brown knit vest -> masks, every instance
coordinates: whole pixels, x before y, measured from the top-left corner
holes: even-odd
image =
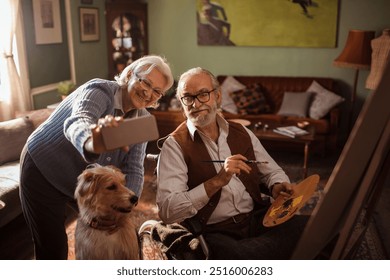
[[[191,189],[217,175],[216,171],[212,163],[203,162],[211,159],[206,147],[198,133],[195,133],[193,142],[185,122],[184,122],[171,134],[182,149],[184,158],[188,168],[188,187]],[[230,148],[232,155],[237,154],[241,154],[249,159],[255,159],[254,152],[250,137],[244,128],[239,124],[229,122],[229,133],[227,138],[227,142]],[[254,201],[262,206],[262,203],[259,184],[260,182],[260,174],[255,164],[249,174],[242,172],[238,177],[244,185]],[[219,202],[221,190],[212,196],[207,204],[192,218],[198,220],[204,226]]]

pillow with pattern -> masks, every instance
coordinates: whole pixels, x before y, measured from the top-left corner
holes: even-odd
[[[322,87],[319,83],[314,80],[310,86],[307,91],[315,93],[314,94],[313,100],[309,109],[309,116],[314,119],[320,119],[329,113],[330,110],[339,104],[344,101],[344,98]]]
[[[230,94],[234,102],[237,107],[238,114],[249,114],[270,113],[270,107],[267,102],[265,97],[259,84],[255,83],[256,84],[249,85],[245,88],[231,93]]]

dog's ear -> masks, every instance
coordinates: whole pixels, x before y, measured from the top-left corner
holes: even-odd
[[[85,195],[90,187],[91,182],[95,181],[94,180],[95,175],[93,171],[86,169],[83,173],[78,176],[78,182],[77,187],[75,191],[75,197],[81,197]]]
[[[84,180],[87,182],[89,182],[93,181],[95,174],[92,172],[86,171],[84,176]]]

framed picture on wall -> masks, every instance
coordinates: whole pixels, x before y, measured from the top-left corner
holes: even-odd
[[[33,14],[34,20],[35,38],[36,44],[47,44],[62,43],[62,33],[61,24],[60,9],[59,0],[44,0],[46,1],[38,0],[33,0]]]
[[[80,38],[81,42],[86,42],[99,41],[100,37],[99,16],[99,9],[97,8],[88,8],[80,7],[79,9],[80,23]]]
[[[211,1],[197,0],[196,4],[197,36],[198,45],[235,46],[255,46],[278,47],[303,47],[332,48],[336,47],[338,12],[339,0],[314,1],[304,0],[263,1],[255,0],[215,0]]]

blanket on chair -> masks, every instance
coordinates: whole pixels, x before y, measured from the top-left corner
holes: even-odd
[[[160,222],[155,224],[152,228],[151,233],[152,239],[159,243],[161,249],[166,255],[170,259],[180,259],[184,260],[195,259],[205,259],[199,240],[189,231],[184,227],[178,223],[170,224],[165,224]]]

